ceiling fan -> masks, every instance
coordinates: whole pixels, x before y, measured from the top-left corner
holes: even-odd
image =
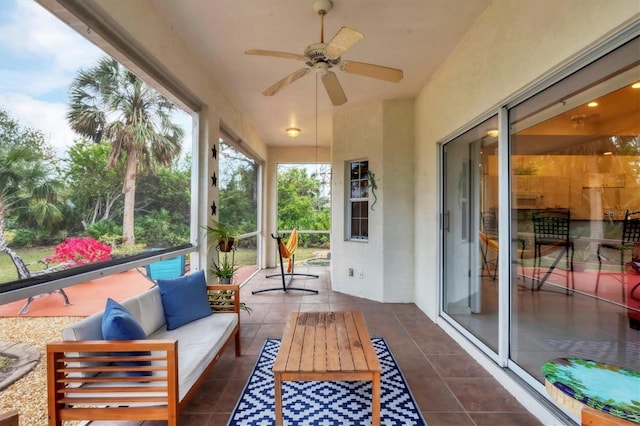
[[[333,105],[341,105],[347,102],[346,96],[334,72],[329,69],[336,67],[345,72],[398,83],[403,77],[402,70],[361,62],[342,60],[341,56],[350,48],[364,37],[361,33],[351,28],[344,26],[336,33],[329,43],[324,43],[324,16],[332,7],[331,0],[313,0],[313,9],[321,16],[321,26],[320,43],[313,43],[306,48],[303,55],[276,51],[254,49],[246,50],[245,54],[277,57],[304,61],[307,67],[299,69],[276,83],[262,93],[266,96],[273,96],[281,90],[307,74],[313,69],[322,74],[322,82]]]

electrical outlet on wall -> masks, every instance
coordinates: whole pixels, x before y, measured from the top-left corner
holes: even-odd
[[[353,268],[348,268],[348,275],[349,277],[353,277],[354,275],[354,273]]]

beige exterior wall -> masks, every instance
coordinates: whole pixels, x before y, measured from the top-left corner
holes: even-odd
[[[331,245],[332,258],[331,267],[332,286],[334,290],[379,301],[390,302],[410,302],[413,297],[413,192],[414,100],[394,100],[374,103],[361,108],[339,114],[334,117],[332,159],[332,222]],[[349,175],[347,168],[348,162],[362,159],[369,160],[369,170],[375,174],[377,202],[370,191],[369,198],[369,237],[367,242],[346,240],[346,216]],[[353,276],[348,275],[349,268],[353,270]]]
[[[572,60],[640,17],[640,2],[636,0],[539,0],[531,2],[507,0],[495,0],[422,90],[416,101],[415,233],[418,237],[415,241],[415,303],[433,319],[438,315],[439,273],[437,240],[439,242],[437,188],[437,143],[475,119],[486,114]]]

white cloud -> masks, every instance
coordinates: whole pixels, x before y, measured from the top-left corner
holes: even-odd
[[[59,156],[63,156],[67,147],[80,136],[70,129],[65,118],[68,108],[68,88],[80,68],[93,67],[104,53],[98,48],[34,1],[20,0],[14,1],[0,0],[0,10],[4,24],[0,25],[0,106],[23,125],[43,132],[47,141],[53,146]],[[191,118],[187,115],[177,113],[174,117],[175,121],[182,125],[187,136],[185,150],[190,150]]]
[[[10,117],[19,121],[22,126],[32,128],[40,131],[45,135],[45,140],[51,144],[57,152],[58,156],[62,156],[66,149],[78,136],[69,127],[65,118],[68,106],[65,102],[48,102],[32,98],[27,95],[15,93],[9,94],[3,93],[0,99],[0,107],[6,110]]]
[[[104,53],[90,42],[35,2],[20,0],[13,3],[13,8],[7,10],[10,3],[3,4],[2,8],[8,19],[5,25],[0,26],[0,46],[6,59],[0,59],[2,70],[3,90],[17,90],[34,95],[41,95],[54,90],[66,89],[79,69],[92,66]]]

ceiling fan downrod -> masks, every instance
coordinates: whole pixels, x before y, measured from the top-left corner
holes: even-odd
[[[331,0],[314,0],[312,6],[316,13],[321,16],[321,26],[320,43],[324,43],[324,17],[328,11],[332,8],[332,4]]]

